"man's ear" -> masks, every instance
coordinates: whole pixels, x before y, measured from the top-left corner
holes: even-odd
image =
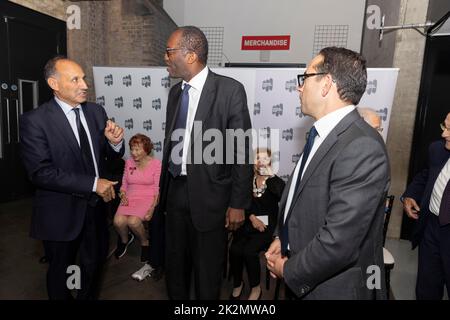
[[[188,60],[186,61],[190,64],[191,64],[195,63],[198,59],[198,57],[196,53],[194,52],[188,52],[187,55]]]
[[[328,74],[324,76],[325,80],[325,81],[322,88],[322,92],[321,92],[323,97],[324,97],[328,94],[331,89],[333,83],[333,79],[332,79],[331,75]]]
[[[54,91],[58,91],[59,89],[58,83],[56,79],[52,77],[51,77],[47,79],[47,83],[52,90]]]

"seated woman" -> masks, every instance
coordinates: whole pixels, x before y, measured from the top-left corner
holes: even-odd
[[[129,140],[130,151],[131,157],[125,163],[124,173],[122,181],[122,185],[119,194],[121,202],[114,218],[114,225],[119,235],[117,246],[115,253],[116,258],[120,258],[126,253],[128,245],[134,240],[133,232],[139,238],[141,245],[141,262],[148,262],[148,248],[149,244],[143,222],[151,219],[158,200],[159,192],[159,182],[161,170],[161,162],[151,156],[153,145],[149,137],[142,134],[136,134]],[[130,229],[133,233],[128,233]]]
[[[259,148],[256,152],[256,157],[254,167],[253,192],[252,205],[251,209],[246,211],[246,219],[243,226],[234,232],[232,243],[230,247],[230,266],[234,284],[232,293],[229,298],[232,300],[239,299],[243,290],[243,269],[245,264],[251,289],[248,300],[260,300],[262,291],[260,285],[260,262],[259,253],[267,248],[272,241],[272,234],[277,223],[278,209],[278,203],[280,199],[285,185],[284,181],[273,173],[271,166],[271,150],[266,148]]]

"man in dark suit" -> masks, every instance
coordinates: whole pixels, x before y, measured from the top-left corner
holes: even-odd
[[[31,236],[44,242],[45,253],[50,262],[47,277],[47,291],[50,299],[72,299],[68,286],[72,282],[70,289],[79,289],[77,299],[96,299],[100,268],[106,256],[108,239],[104,203],[115,197],[113,186],[117,183],[103,178],[105,158],[119,158],[124,154],[123,129],[108,119],[105,110],[101,106],[86,102],[87,88],[84,71],[77,63],[63,57],[57,57],[48,61],[45,67],[45,79],[54,93],[54,98],[22,116],[20,123],[21,145],[22,158],[30,179],[36,188],[31,226]],[[80,256],[80,288],[75,278],[69,281],[68,276],[77,275],[76,270],[68,266],[76,264],[76,255],[79,250]]]
[[[310,132],[302,156],[288,182],[280,203],[279,224],[275,239],[266,253],[268,267],[274,276],[282,278],[295,296],[304,299],[372,299],[385,297],[384,270],[382,251],[382,233],[384,214],[384,204],[390,178],[388,159],[384,143],[380,135],[361,118],[355,108],[366,88],[367,76],[365,59],[357,53],[343,48],[323,48],[307,67],[306,73],[298,76],[302,112],[316,120]]]
[[[251,205],[252,167],[249,163],[250,143],[248,139],[227,139],[231,134],[240,130],[249,133],[251,126],[245,91],[242,84],[230,78],[215,74],[206,67],[208,48],[207,40],[201,30],[195,27],[180,27],[168,39],[165,60],[169,76],[183,80],[170,90],[168,98],[162,174],[160,182],[161,196],[159,212],[166,212],[166,275],[168,294],[171,299],[189,299],[192,270],[195,283],[196,299],[218,299],[220,294],[221,280],[226,242],[226,227],[233,231],[244,222],[244,209]],[[216,148],[211,153],[211,136],[207,137],[209,132],[213,135]]]
[[[441,125],[443,139],[434,142],[429,146],[428,163],[426,168],[416,175],[401,198],[406,213],[410,218],[417,220],[412,237],[412,243],[413,249],[419,245],[418,258],[418,267],[416,287],[416,299],[425,299],[442,300],[445,285],[450,298],[450,179],[450,112]]]

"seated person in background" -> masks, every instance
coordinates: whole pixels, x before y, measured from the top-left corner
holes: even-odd
[[[231,300],[239,299],[243,290],[243,269],[245,264],[251,288],[251,292],[249,296],[249,300],[259,300],[261,296],[260,277],[260,262],[259,253],[267,248],[271,242],[274,229],[277,223],[278,209],[278,203],[281,197],[285,183],[282,179],[273,174],[271,166],[271,150],[266,148],[259,148],[256,152],[256,157],[254,167],[253,192],[252,205],[251,209],[246,211],[246,219],[244,225],[234,232],[232,243],[230,249],[230,267],[233,277],[233,291],[230,297]]]
[[[375,111],[369,108],[362,107],[358,107],[357,109],[362,118],[371,126],[375,129],[381,134],[383,130],[381,118]]]
[[[134,240],[133,232],[139,238],[141,245],[141,262],[148,262],[148,249],[149,243],[143,223],[143,221],[148,221],[152,218],[153,212],[158,200],[159,192],[159,182],[161,170],[161,162],[151,156],[153,145],[149,137],[142,134],[136,134],[129,140],[130,151],[131,157],[125,163],[124,173],[122,181],[122,185],[119,193],[121,202],[114,218],[114,225],[119,235],[117,246],[115,253],[116,258],[120,258],[126,253],[128,245]],[[128,233],[130,228],[133,233]]]

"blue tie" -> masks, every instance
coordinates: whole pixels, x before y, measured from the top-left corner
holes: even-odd
[[[189,104],[189,90],[191,86],[187,82],[184,86],[181,96],[180,106],[179,111],[174,130],[179,129],[186,129],[187,116]],[[183,154],[183,149],[181,148],[180,152],[177,158],[179,164],[175,164],[172,160],[172,153],[170,153],[169,160],[169,171],[173,177],[178,177],[181,173],[181,161]],[[171,142],[171,150],[175,144],[174,142]],[[177,143],[183,143],[184,138],[180,141]]]
[[[450,223],[450,180],[447,184],[442,196],[441,201],[439,212],[439,221],[441,226],[444,226]]]
[[[303,171],[307,160],[314,143],[315,138],[318,133],[314,126],[313,126],[309,132],[307,140],[303,152],[302,160],[298,174],[296,183],[294,191],[294,196],[299,186]],[[280,236],[282,255],[286,256],[289,241],[288,230],[288,224],[289,214],[286,218],[286,220],[283,224],[284,214],[281,214],[280,220],[281,230]]]
[[[87,174],[96,176],[95,170],[93,156],[91,151],[87,134],[81,122],[80,113],[80,109],[75,107],[74,111],[76,115],[76,123],[80,142],[80,146],[81,154],[83,161],[83,165]]]

